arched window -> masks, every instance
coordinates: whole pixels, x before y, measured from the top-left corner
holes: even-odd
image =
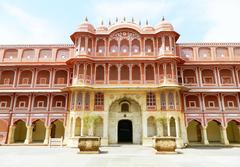
[[[87,112],[90,108],[90,95],[88,91],[85,95],[85,109]]]

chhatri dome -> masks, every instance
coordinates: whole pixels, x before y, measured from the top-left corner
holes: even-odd
[[[77,32],[81,32],[79,31],[83,32],[86,32],[95,33],[95,29],[93,25],[92,24],[88,22],[88,18],[86,17],[83,23],[79,25],[78,29],[77,27]]]
[[[157,25],[156,30],[161,31],[174,31],[174,27],[173,26],[170,22],[166,21],[164,17],[163,17],[160,23]]]

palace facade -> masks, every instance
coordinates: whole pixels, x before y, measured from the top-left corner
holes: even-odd
[[[88,114],[99,118],[90,125],[91,135],[102,137],[102,145],[114,144],[124,142],[136,144],[152,145],[152,136],[176,136],[178,147],[182,147],[186,144],[197,143],[207,145],[216,143],[225,145],[240,143],[240,103],[239,99],[240,85],[240,43],[177,43],[179,35],[171,24],[164,19],[155,27],[148,25],[141,26],[133,21],[129,22],[124,19],[106,26],[102,24],[96,28],[86,20],[77,29],[71,36],[73,44],[59,45],[0,45],[0,144],[12,144],[21,143],[27,144],[36,143],[48,144],[50,138],[64,138],[64,143],[70,146],[76,146],[79,137],[87,134],[88,130],[84,123],[84,116]]]

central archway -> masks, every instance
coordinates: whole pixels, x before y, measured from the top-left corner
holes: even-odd
[[[132,143],[132,121],[128,120],[120,120],[118,123],[118,143]]]
[[[133,99],[129,97],[124,97],[116,100],[112,102],[109,108],[109,112],[108,114],[109,118],[108,123],[108,143],[111,144],[116,144],[120,143],[125,142],[136,144],[141,144],[142,142],[142,117],[141,108],[138,102]]]

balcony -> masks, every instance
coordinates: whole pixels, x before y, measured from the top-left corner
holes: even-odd
[[[66,108],[64,107],[52,107],[52,111],[54,112],[55,111],[66,111]]]

